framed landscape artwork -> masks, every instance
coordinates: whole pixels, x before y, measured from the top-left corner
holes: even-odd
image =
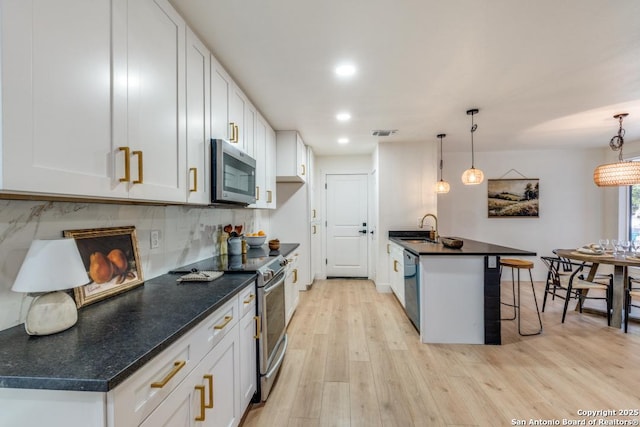
[[[533,179],[526,178],[522,179],[488,179],[488,217],[492,218],[539,217],[539,179]]]
[[[138,251],[136,232],[133,226],[107,228],[72,230],[63,231],[64,236],[74,238],[91,281],[85,285],[74,289],[76,304],[78,308],[129,290],[143,283],[143,276]]]

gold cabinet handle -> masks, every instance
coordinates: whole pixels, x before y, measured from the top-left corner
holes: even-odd
[[[261,320],[259,316],[254,316],[254,318],[256,322],[256,333],[254,337],[255,340],[259,339],[261,332]]]
[[[213,379],[213,375],[211,374],[207,374],[202,377],[208,381],[209,388],[209,392],[208,395],[209,401],[205,406],[205,407],[210,409],[214,407],[214,400]]]
[[[306,173],[306,166],[303,164],[301,164],[302,171],[301,175],[304,176]]]
[[[194,390],[200,391],[200,415],[195,417],[195,421],[205,421],[205,408],[206,410],[205,403],[205,386],[201,385],[196,385]]]
[[[311,226],[313,227],[313,232],[311,233],[315,235],[316,233],[317,235],[317,229],[316,225]]]
[[[138,179],[133,181],[132,183],[135,184],[142,184],[143,182],[143,152],[138,150],[134,150],[136,151],[132,151],[132,155],[133,155],[137,156],[138,162]]]
[[[230,142],[237,142],[236,137],[236,126],[234,122],[230,122],[231,129],[231,133]]]
[[[390,244],[387,244],[387,253],[390,254]]]
[[[298,270],[296,269],[293,270],[294,277],[293,284],[297,283],[298,279]]]
[[[189,169],[191,175],[192,172],[193,181],[193,185],[190,189],[190,192],[196,192],[198,191],[197,180],[197,168],[194,167]]]
[[[251,294],[247,299],[243,301],[244,304],[248,304],[252,302],[255,298],[255,295],[253,294]]]
[[[233,318],[234,317],[229,315],[224,317],[224,321],[221,324],[217,325],[214,326],[214,329],[219,330],[224,329],[229,322],[233,319]]]
[[[272,203],[272,192],[271,190],[267,190],[267,203]]]
[[[312,209],[312,218],[314,218],[315,220],[316,216],[316,209]]]
[[[165,378],[158,382],[154,382],[149,385],[153,388],[162,388],[186,365],[186,361],[182,360],[184,361],[178,361],[174,362],[174,366],[173,368],[168,374]]]
[[[393,268],[395,272],[398,272],[397,265],[398,267],[398,261],[396,260],[394,260],[394,264]]]
[[[238,125],[234,125],[235,131],[235,142],[238,143],[239,141],[239,129]]]
[[[128,147],[118,147],[119,151],[124,151],[124,177],[119,179],[120,182],[129,182],[130,180],[130,148]]]
[[[256,201],[260,200],[260,187],[258,186],[256,186]]]

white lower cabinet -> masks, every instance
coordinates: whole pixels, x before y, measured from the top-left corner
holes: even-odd
[[[388,242],[388,249],[390,263],[389,268],[389,276],[391,289],[403,307],[405,306],[404,277],[404,251],[402,247],[392,242]]]
[[[202,426],[237,426],[257,389],[257,364],[255,334],[255,286],[253,282],[195,327],[109,392],[91,392],[0,388],[0,426],[6,425],[64,427]]]
[[[298,276],[298,260],[299,256],[296,250],[287,257],[287,261],[285,283],[285,302],[286,324],[288,325],[297,307],[299,301]]]

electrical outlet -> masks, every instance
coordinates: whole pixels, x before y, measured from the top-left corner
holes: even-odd
[[[151,249],[159,248],[160,244],[160,231],[158,230],[151,230],[150,237],[150,245]]]

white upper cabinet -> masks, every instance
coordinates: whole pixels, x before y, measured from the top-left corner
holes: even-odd
[[[187,166],[188,176],[187,201],[191,203],[210,204],[210,181],[209,177],[210,159],[210,62],[211,55],[208,50],[189,28],[187,28],[187,50],[186,54],[187,90]]]
[[[218,139],[230,140],[236,130],[229,119],[229,99],[233,85],[233,81],[216,59],[211,55],[211,138]]]
[[[267,129],[268,125],[262,116],[259,114],[256,123],[255,154],[256,160],[256,203],[252,207],[261,208],[267,208],[266,170],[267,164],[266,159]]]
[[[266,186],[266,204],[269,209],[276,209],[277,206],[276,201],[276,191],[277,187],[276,182],[276,167],[277,157],[276,132],[269,126],[267,126],[266,139],[266,156],[265,160],[266,166],[266,176],[265,180]]]
[[[113,143],[111,128],[111,0],[62,0],[54,2],[43,0],[3,0],[1,18],[2,110],[0,166],[0,189],[8,191],[63,194],[68,195],[126,197],[126,189],[118,187],[113,181],[113,154],[118,152]]]
[[[128,187],[130,197],[137,199],[184,202],[186,190],[186,106],[185,49],[186,23],[166,0],[114,0],[113,11],[113,44],[114,94],[113,117],[114,141],[119,147],[123,147],[122,155],[116,157],[116,172],[123,180],[121,185]]]
[[[306,162],[307,158],[306,147],[298,132],[293,130],[277,131],[276,135],[277,143],[277,159],[276,163],[277,177],[277,181],[282,182],[305,182],[307,178],[307,166]]]

